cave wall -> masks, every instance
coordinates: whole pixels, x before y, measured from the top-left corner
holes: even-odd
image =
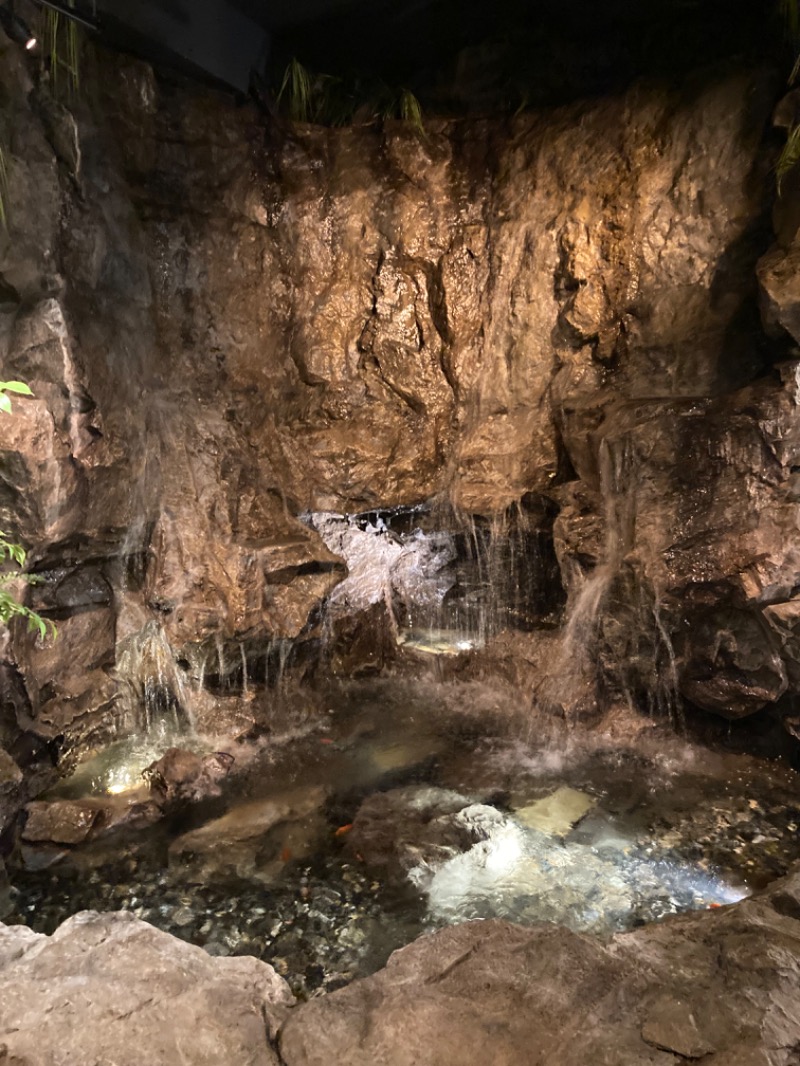
[[[463,513],[493,516],[532,492],[558,502],[554,542],[572,603],[603,563],[616,607],[600,621],[601,661],[608,684],[646,689],[661,633],[680,689],[699,706],[741,715],[777,699],[796,678],[793,595],[800,582],[795,491],[798,378],[794,365],[770,370],[756,309],[756,259],[766,250],[770,157],[762,143],[773,100],[772,80],[759,71],[699,78],[679,93],[638,85],[622,96],[504,120],[427,121],[425,137],[405,126],[285,129],[213,92],[161,80],[144,64],[99,52],[88,58],[82,95],[67,106],[54,100],[10,44],[0,54],[4,92],[0,123],[9,171],[7,233],[0,235],[0,333],[5,377],[25,379],[35,393],[0,422],[0,523],[22,539],[43,581],[27,595],[59,624],[59,640],[43,647],[16,627],[4,648],[5,729],[86,739],[110,723],[124,695],[120,669],[155,631],[196,678],[211,649],[295,638],[343,573],[343,565],[296,516],[307,510],[356,511],[444,498]]]

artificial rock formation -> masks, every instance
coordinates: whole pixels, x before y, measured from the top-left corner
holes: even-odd
[[[555,546],[573,609],[588,585],[616,607],[591,622],[605,685],[640,695],[668,686],[701,705],[737,717],[778,699],[797,672],[789,607],[800,570],[786,539],[794,524],[791,440],[796,412],[793,368],[749,386],[765,370],[755,317],[755,260],[766,244],[761,228],[769,160],[760,146],[772,94],[769,78],[755,71],[696,81],[682,92],[638,86],[618,97],[507,121],[427,122],[425,137],[404,126],[277,130],[253,109],[199,89],[160,80],[143,64],[98,53],[87,59],[85,97],[65,108],[11,45],[0,56],[9,101],[3,119],[9,169],[9,233],[0,238],[0,332],[5,376],[25,379],[34,391],[1,424],[0,521],[25,543],[44,582],[31,591],[33,605],[58,621],[59,639],[45,648],[16,630],[6,657],[3,714],[10,743],[23,731],[74,746],[98,741],[131,706],[170,707],[267,678],[275,646],[313,633],[325,597],[345,573],[343,564],[299,518],[307,510],[355,511],[445,499],[465,513],[495,517],[524,498],[535,501],[548,539],[556,509]]]
[[[226,1062],[255,1066],[323,1066],[334,1061],[354,1066],[459,1066],[477,1062],[508,1066],[584,1066],[589,1062],[620,1066],[670,1066],[700,1060],[711,1066],[792,1066],[800,1037],[796,990],[800,965],[800,900],[797,874],[776,882],[766,894],[722,910],[687,914],[611,938],[608,944],[547,924],[526,929],[503,921],[470,922],[433,933],[394,953],[384,969],[341,990],[295,1006],[287,987],[270,966],[250,957],[214,958],[125,914],[78,914],[48,938],[22,927],[0,927],[0,1045],[8,1062],[28,1066],[76,1066],[110,1060],[125,1066],[146,1060],[159,1066],[179,1061],[187,1066]]]
[[[7,1062],[27,1066],[84,1066],[110,1060],[121,1066],[135,1066],[143,1061],[165,1065],[172,1062],[210,1066],[225,1062],[251,1066],[277,1066],[281,1062],[272,1045],[293,998],[286,984],[269,965],[251,957],[212,959],[203,950],[184,943],[126,914],[101,915],[84,912],[64,923],[51,939],[23,927],[0,927],[0,965],[3,987],[0,1014],[0,1052]]]

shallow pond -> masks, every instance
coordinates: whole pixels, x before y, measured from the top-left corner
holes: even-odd
[[[11,920],[49,933],[66,917],[82,909],[126,909],[214,954],[254,954],[272,963],[302,996],[336,987],[381,967],[390,953],[429,928],[455,921],[500,916],[524,923],[548,921],[603,935],[682,911],[731,904],[780,875],[797,859],[800,793],[797,774],[780,764],[713,752],[659,735],[626,749],[592,735],[537,746],[517,740],[501,723],[519,719],[519,710],[478,685],[438,685],[394,679],[331,686],[319,714],[298,718],[291,738],[275,737],[249,750],[223,797],[190,807],[145,831],[76,848],[41,870],[34,847],[12,875],[16,894]],[[132,776],[124,767],[143,756],[137,742],[125,742],[60,787],[62,792],[119,791]]]

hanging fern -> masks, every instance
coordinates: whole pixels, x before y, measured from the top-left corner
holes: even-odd
[[[800,125],[794,125],[790,130],[785,144],[778,160],[776,167],[777,188],[780,195],[784,178],[800,161]]]
[[[426,136],[423,120],[423,114],[421,106],[418,99],[413,93],[406,89],[401,89],[399,99],[399,110],[400,118],[413,126],[422,136]]]
[[[74,96],[80,89],[80,27],[74,20],[51,8],[43,8],[42,19],[43,19],[41,37],[43,44],[41,54],[42,69],[49,69],[51,90],[54,97],[58,98]],[[74,8],[76,0],[67,0],[68,6]]]
[[[362,79],[357,76],[346,79],[328,74],[311,72],[293,57],[285,69],[277,97],[277,105],[283,105],[290,119],[295,122],[313,122],[330,126],[342,126],[359,119],[368,121],[400,118],[414,127],[421,135],[425,135],[422,108],[416,96],[410,90],[393,88],[379,79]]]
[[[313,79],[308,70],[293,57],[286,68],[277,99],[278,103],[285,97],[287,101],[289,116],[294,122],[306,122],[311,121],[314,92]]]
[[[4,149],[0,145],[0,226],[3,230],[7,230],[7,210],[6,206],[8,190],[8,169]]]

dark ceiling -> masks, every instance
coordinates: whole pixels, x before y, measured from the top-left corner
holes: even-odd
[[[367,0],[97,0],[109,44],[141,53],[161,66],[178,65],[247,93],[255,69],[261,85],[277,86],[288,61],[295,56],[308,70],[364,85],[371,82],[410,88],[428,108],[448,112],[480,111],[562,101],[581,95],[607,92],[642,77],[681,81],[691,70],[721,62],[784,62],[788,54],[778,15],[780,0]]]

